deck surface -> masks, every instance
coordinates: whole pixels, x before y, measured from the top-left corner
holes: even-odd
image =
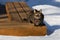
[[[15,22],[14,24],[14,22],[10,23],[5,23],[7,22],[3,23],[0,23],[0,35],[4,35],[17,36],[42,36],[46,35],[46,30],[47,32],[46,27],[47,26],[41,26],[37,27],[32,24],[28,23],[20,23],[20,24]]]
[[[22,22],[25,17],[26,19],[28,14],[29,16],[29,11],[31,11],[31,8],[24,2],[9,2],[7,3],[6,4],[6,9],[7,15],[6,13],[7,18],[4,18],[0,19],[0,35],[5,35],[18,36],[43,36],[47,34],[47,29],[45,25],[43,26],[41,26],[37,27],[33,25],[33,22],[32,24],[27,22]],[[4,16],[5,15],[1,16],[0,18]]]
[[[11,2],[6,4],[6,9],[9,20],[10,21],[12,21],[13,20],[22,22],[24,18],[27,18],[29,14],[29,11],[31,11],[31,8],[24,2]]]

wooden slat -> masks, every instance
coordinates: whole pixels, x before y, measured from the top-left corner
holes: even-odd
[[[46,27],[47,26],[36,27],[31,24],[27,24],[29,23],[25,24],[24,23],[22,24],[23,23],[17,24],[18,23],[12,24],[14,23],[7,23],[9,24],[5,23],[7,24],[0,25],[1,26],[0,29],[0,35],[8,35],[12,36],[10,35],[15,36],[45,36],[46,34],[46,30],[47,32]],[[4,26],[3,27],[3,25],[4,25]],[[8,25],[8,26],[7,27],[7,25]],[[10,26],[9,27],[9,25],[10,25]]]
[[[14,9],[10,9],[9,12],[16,12],[16,11],[15,7]]]
[[[8,5],[7,6],[8,2],[5,7],[6,7],[7,17],[8,15],[8,21],[11,22],[11,15],[9,14]]]
[[[18,3],[22,4],[23,7],[29,7],[29,6],[25,4],[28,4],[24,2],[20,2]]]
[[[22,19],[27,18],[27,16],[24,11],[22,7],[20,6],[22,5],[18,5],[22,8],[17,8],[15,4],[17,3],[14,3],[15,6],[17,11],[18,11],[20,16],[21,16]],[[18,2],[17,4],[19,4]]]
[[[6,6],[8,6],[8,8],[14,8],[13,4],[11,3],[13,2],[9,3],[10,2],[6,3]]]
[[[10,12],[12,19],[11,20],[15,21],[13,20],[20,22],[21,22],[21,21],[20,17],[19,17],[17,12]]]
[[[19,17],[19,13],[17,9],[17,8],[14,3],[12,3],[16,11],[15,10],[15,14],[12,10],[12,12],[14,14],[10,14],[14,17],[11,19],[15,19],[14,20],[22,22],[21,20],[22,20],[20,15]]]
[[[14,7],[13,3],[7,3],[11,5],[12,4],[13,5],[13,9],[9,7],[7,7],[6,7],[8,14],[7,12],[9,20],[11,21],[12,20],[21,21],[19,15],[18,17],[18,13],[17,13],[15,8]],[[7,4],[5,5],[7,6]]]
[[[21,8],[18,2],[14,2],[15,7],[17,8]]]
[[[24,13],[22,12],[24,12],[22,8],[16,8],[18,12]]]
[[[27,6],[25,2],[20,2],[20,4],[25,12],[27,13],[25,14],[29,14],[29,13],[31,10],[32,9],[28,6]]]

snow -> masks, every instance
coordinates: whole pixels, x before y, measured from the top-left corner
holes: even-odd
[[[44,14],[49,14],[60,13],[60,7],[58,7],[50,5],[39,5],[31,7],[38,10],[42,9]]]
[[[60,20],[60,16],[58,15],[51,15],[53,16],[49,15],[47,16],[46,14],[45,19],[45,20],[50,26],[55,25],[60,25],[60,21],[59,23]]]
[[[53,0],[56,2],[60,2],[60,0]]]

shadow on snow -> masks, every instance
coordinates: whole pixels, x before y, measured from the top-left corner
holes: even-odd
[[[50,26],[46,21],[45,23],[47,27],[47,35],[52,35],[50,34],[54,33],[55,30],[60,29],[60,25],[56,25]]]

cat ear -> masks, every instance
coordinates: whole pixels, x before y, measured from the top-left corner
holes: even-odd
[[[36,11],[38,10],[34,9],[34,13],[38,12]]]
[[[42,9],[40,9],[40,13],[42,13]]]

